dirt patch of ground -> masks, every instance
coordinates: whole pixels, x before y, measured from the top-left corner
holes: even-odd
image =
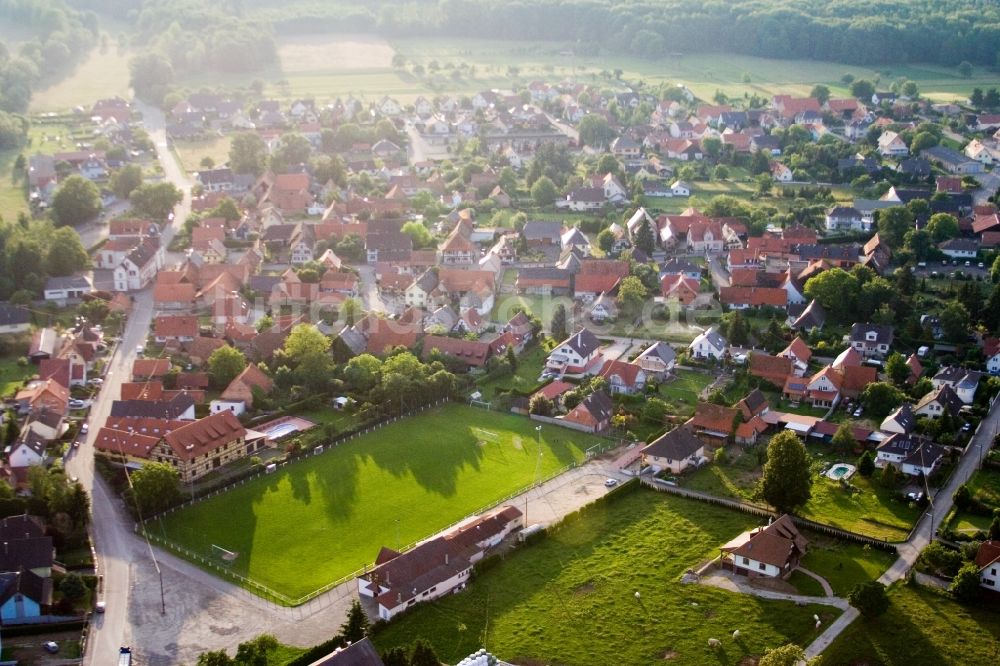
[[[663,653],[662,660],[671,660],[675,659],[680,655],[676,651],[672,650],[668,650]]]
[[[573,590],[574,594],[579,595],[589,594],[594,591],[595,587],[594,583],[591,581],[589,581],[580,585]]]
[[[379,69],[391,69],[394,50],[385,40],[373,35],[357,34],[344,34],[340,35],[302,35],[285,38],[279,41],[278,54],[282,71],[286,73],[320,71]]]

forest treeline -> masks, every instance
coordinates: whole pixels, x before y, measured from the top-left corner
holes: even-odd
[[[41,80],[55,78],[70,71],[87,51],[96,45],[98,20],[93,11],[79,11],[69,7],[60,0],[0,0],[0,16],[23,30],[23,34],[35,36],[12,48],[0,43],[0,111],[22,113],[27,109],[33,90]],[[5,125],[10,121],[4,116],[0,116],[0,124]]]
[[[725,52],[767,57],[826,60],[871,65],[905,62],[929,62],[954,66],[963,61],[996,67],[1000,40],[1000,4],[983,0],[886,0],[874,3],[869,0],[552,0],[369,0],[365,2],[276,2],[272,0],[246,0],[240,4],[248,14],[269,18],[278,33],[369,30],[389,35],[435,35],[531,40],[555,40],[576,43],[578,52],[592,54],[597,50],[649,58],[696,52]]]

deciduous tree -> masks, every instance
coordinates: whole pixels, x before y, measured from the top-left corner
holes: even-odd
[[[52,205],[52,213],[56,223],[60,225],[76,225],[91,219],[97,215],[101,209],[100,191],[93,182],[79,175],[71,175],[63,181],[53,198]]]
[[[870,618],[882,615],[889,608],[889,602],[885,586],[877,581],[868,581],[855,586],[848,595],[848,602],[864,616]]]
[[[789,431],[783,431],[772,437],[767,448],[767,457],[759,487],[760,495],[770,504],[782,512],[790,512],[802,506],[810,499],[812,479],[806,450],[796,435]]]
[[[225,388],[238,375],[246,368],[247,362],[244,353],[232,346],[226,345],[217,349],[210,354],[208,361],[209,373],[214,386],[220,389]]]
[[[131,473],[132,491],[141,516],[145,518],[160,512],[174,505],[180,499],[180,474],[171,464],[148,461],[141,468]]]

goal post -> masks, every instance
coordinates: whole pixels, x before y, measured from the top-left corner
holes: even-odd
[[[225,564],[230,564],[239,557],[239,553],[228,550],[216,544],[211,544],[212,556],[222,560]]]

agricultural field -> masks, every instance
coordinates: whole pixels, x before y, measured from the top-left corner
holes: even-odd
[[[103,49],[97,48],[92,49],[83,61],[67,76],[35,91],[32,96],[29,110],[33,113],[46,112],[66,112],[79,105],[89,110],[97,99],[120,96],[126,99],[131,99],[128,64],[131,53],[111,45]]]
[[[680,575],[718,554],[717,547],[756,523],[749,515],[641,489],[621,495],[586,510],[580,517],[536,544],[509,555],[502,563],[477,575],[468,590],[418,607],[378,632],[373,640],[380,649],[407,644],[421,637],[431,640],[439,658],[451,663],[483,646],[515,663],[574,665],[650,664],[668,660],[672,664],[744,664],[767,648],[790,642],[806,644],[815,636],[812,615],[818,613],[827,626],[840,612],[828,606],[804,606],[736,594],[705,586],[680,584]],[[723,649],[716,651],[707,646],[708,638],[722,639]],[[738,628],[742,635],[736,642],[729,637]]]
[[[239,554],[231,570],[295,599],[371,563],[382,545],[398,547],[420,540],[482,508],[584,458],[584,450],[597,441],[590,436],[554,426],[542,426],[539,457],[534,423],[524,418],[458,405],[449,405],[404,420],[342,444],[321,455],[296,463],[150,524],[150,530],[205,557],[212,556],[213,544]]]
[[[811,499],[798,513],[803,517],[868,536],[891,541],[904,541],[920,513],[919,509],[897,498],[897,493],[881,487],[874,478],[868,479],[856,473],[850,480],[851,490],[844,490],[840,484],[815,473]],[[684,480],[683,485],[688,488],[721,496],[751,501],[762,471],[755,451],[748,451],[723,464],[713,464],[698,470]],[[809,446],[808,451],[815,462],[830,463],[842,459],[818,447]]]
[[[898,583],[889,590],[890,607],[885,614],[875,619],[856,620],[827,648],[817,663],[821,666],[837,666],[847,664],[865,664],[871,666],[888,666],[896,664],[925,664],[958,665],[996,663],[1000,642],[1000,614],[995,606],[962,605],[943,592],[919,586]]]
[[[768,98],[777,93],[807,95],[815,84],[826,84],[835,96],[849,94],[841,79],[846,74],[879,82],[905,78],[915,80],[924,96],[936,100],[965,99],[974,87],[996,85],[996,75],[984,68],[975,68],[970,78],[962,78],[955,68],[929,65],[896,65],[878,69],[818,61],[768,59],[728,54],[696,54],[650,61],[618,55],[575,56],[565,43],[449,38],[398,38],[387,40],[374,35],[291,35],[278,38],[279,63],[273,70],[228,78],[226,84],[247,86],[256,79],[265,83],[264,95],[288,99],[307,95],[321,100],[350,95],[372,102],[386,95],[411,103],[418,95],[471,94],[488,88],[510,89],[517,80],[574,78],[612,88],[620,85],[609,73],[619,68],[627,80],[642,79],[648,85],[685,83],[700,99],[711,99],[718,90],[732,97],[755,94]],[[200,75],[180,82],[190,88],[218,86],[218,79]],[[404,59],[403,69],[391,67],[394,54]],[[425,69],[423,74],[412,73],[416,63]]]

